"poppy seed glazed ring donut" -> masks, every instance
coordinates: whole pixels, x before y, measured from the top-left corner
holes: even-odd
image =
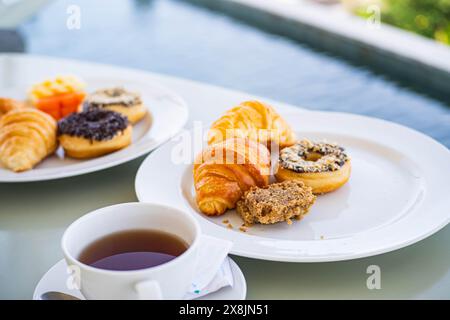
[[[346,153],[344,148],[335,144],[323,142],[314,143],[308,140],[304,139],[287,148],[282,149],[280,153],[277,173],[275,175],[278,181],[293,180],[303,181],[308,186],[312,188],[313,193],[317,194],[330,192],[336,190],[347,182],[350,176],[351,169],[350,158]]]
[[[85,111],[79,113],[74,113],[62,119],[58,123],[58,134],[60,143],[67,155],[76,158],[90,158],[95,157],[116,151],[125,147],[131,143],[132,131],[132,127],[127,118],[116,112],[107,110],[97,109]]]

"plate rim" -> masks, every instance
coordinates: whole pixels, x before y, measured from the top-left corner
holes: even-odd
[[[378,255],[394,251],[409,246],[422,240],[434,234],[446,226],[450,223],[450,215],[447,215],[446,219],[442,219],[432,228],[428,228],[426,231],[395,244],[381,248],[375,248],[357,253],[353,253],[341,254],[337,256],[324,255],[311,257],[305,256],[283,255],[273,252],[268,253],[252,252],[245,248],[237,248],[234,245],[230,253],[240,256],[245,257],[270,261],[311,263],[322,262],[344,261],[364,258]],[[355,120],[362,119],[365,121],[374,121],[380,124],[386,124],[398,130],[402,130],[408,134],[419,135],[427,144],[431,144],[441,152],[445,152],[450,159],[450,150],[444,145],[423,133],[416,130],[394,122],[378,118],[344,112],[324,111],[315,111],[301,109],[297,110],[289,110],[283,114],[302,114],[313,113],[317,115],[332,115],[349,117]],[[141,164],[136,174],[135,181],[135,192],[137,197],[140,202],[145,202],[139,183],[139,176],[141,176],[145,166],[151,161],[152,156],[156,156],[159,149],[156,152],[149,155]],[[181,204],[183,210],[192,211],[186,204]],[[320,241],[332,241],[333,239],[326,239]],[[235,239],[226,238],[232,241]],[[165,145],[170,143],[169,140]]]

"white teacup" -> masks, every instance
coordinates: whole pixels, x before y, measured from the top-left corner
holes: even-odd
[[[181,299],[186,294],[194,276],[201,233],[199,225],[191,215],[177,209],[161,205],[145,203],[124,203],[99,209],[83,216],[71,224],[65,232],[62,239],[62,248],[67,264],[78,278],[81,292],[88,299]],[[164,231],[177,236],[184,240],[189,246],[184,253],[170,261],[154,267],[129,271],[115,271],[96,268],[80,262],[78,258],[83,250],[98,239],[116,232],[137,229],[146,229]]]

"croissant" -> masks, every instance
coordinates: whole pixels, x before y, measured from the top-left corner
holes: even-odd
[[[244,192],[254,186],[262,187],[268,185],[270,170],[270,154],[267,148],[263,145],[252,140],[240,138],[232,138],[209,146],[196,158],[193,171],[197,205],[201,211],[207,215],[221,215],[228,209],[235,208],[237,201],[240,199]]]
[[[25,103],[13,99],[7,98],[1,98],[0,96],[0,118],[5,114],[10,111],[16,109],[23,108],[25,107]]]
[[[50,116],[45,113],[33,108],[22,108],[10,111],[3,116],[0,120],[0,161],[8,168],[16,172],[28,170],[32,168],[50,154],[54,152],[57,146],[56,134],[57,128],[56,121]]]
[[[290,127],[278,113],[269,105],[256,101],[248,101],[242,103],[238,106],[227,111],[223,116],[213,123],[208,133],[208,145],[234,137],[250,138],[264,144],[270,149],[272,141],[276,143],[282,148],[292,145],[295,141],[295,135]]]

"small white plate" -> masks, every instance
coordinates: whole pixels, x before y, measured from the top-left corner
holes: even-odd
[[[41,295],[47,292],[55,291],[68,294],[84,300],[85,299],[80,291],[76,289],[69,289],[66,284],[68,280],[67,265],[64,259],[62,259],[45,273],[37,285],[33,294],[33,300],[41,300]],[[246,287],[246,282],[243,274],[239,267],[232,259],[228,257],[233,275],[234,283],[233,287],[225,287],[211,294],[198,298],[198,300],[245,300],[247,288]]]
[[[5,168],[0,163],[0,182],[20,182],[39,181],[56,179],[84,174],[112,167],[130,161],[151,151],[176,134],[182,129],[188,118],[188,109],[182,98],[168,89],[158,85],[144,77],[137,78],[133,71],[125,69],[116,69],[122,72],[120,76],[115,76],[116,68],[103,66],[97,72],[95,64],[86,71],[80,68],[78,72],[71,72],[81,77],[87,84],[86,89],[88,93],[97,89],[115,86],[121,86],[129,90],[141,93],[143,101],[149,111],[143,120],[133,126],[133,136],[131,145],[119,151],[101,157],[85,160],[78,160],[64,157],[61,148],[53,155],[44,160],[31,170],[19,173],[15,173]],[[25,99],[27,90],[33,83],[56,75],[49,70],[44,77],[42,69],[36,69],[36,73],[20,68],[18,64],[11,63],[12,66],[17,66],[16,72],[31,73],[28,84],[18,81],[10,86],[0,87],[1,97],[13,97],[19,99]],[[66,74],[73,69],[61,65],[59,73]],[[105,69],[115,71],[114,75],[104,76]]]
[[[143,202],[154,202],[171,205],[190,212],[198,219],[205,234],[229,240],[234,243],[231,253],[242,256],[267,260],[301,262],[317,262],[347,260],[380,254],[407,246],[427,237],[447,225],[450,219],[450,153],[448,149],[430,138],[414,130],[386,121],[343,113],[300,111],[283,115],[297,131],[297,135],[315,140],[323,139],[338,143],[345,147],[352,158],[352,174],[349,182],[337,191],[319,196],[310,212],[305,218],[290,225],[283,223],[252,226],[245,234],[237,229],[243,222],[234,209],[219,217],[208,217],[199,212],[195,200],[191,164],[194,155],[189,155],[190,160],[182,164],[175,164],[170,157],[180,150],[180,140],[175,138],[148,156],[139,169],[135,183],[137,198]],[[229,229],[222,221],[229,220],[234,229]]]

